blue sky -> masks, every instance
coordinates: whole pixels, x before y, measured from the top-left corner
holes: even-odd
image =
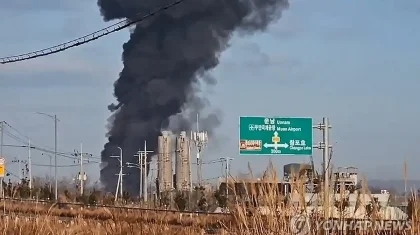
[[[250,36],[236,36],[232,39],[230,48],[222,54],[220,65],[212,73],[219,83],[207,93],[213,107],[223,111],[223,121],[204,156],[208,161],[222,157],[234,157],[232,168],[234,173],[247,172],[247,161],[257,173],[266,167],[270,157],[238,156],[238,116],[246,115],[307,116],[319,122],[323,116],[329,117],[332,125],[331,140],[334,145],[334,166],[357,166],[371,178],[399,179],[403,177],[403,160],[407,157],[409,177],[413,179],[420,177],[416,167],[419,163],[420,149],[417,144],[420,140],[420,111],[416,104],[420,98],[418,77],[420,66],[418,43],[420,39],[420,3],[413,0],[350,0],[294,0],[280,20],[272,25],[267,32]],[[0,119],[4,120],[32,139],[38,145],[53,147],[53,122],[45,117],[33,113],[38,111],[57,115],[59,119],[59,151],[73,152],[83,142],[84,150],[98,156],[105,142],[106,124],[110,114],[107,110],[107,105],[113,102],[113,83],[122,67],[121,59],[122,45],[128,38],[129,31],[122,31],[91,43],[55,55],[19,63],[0,66]],[[22,1],[0,1],[0,56],[22,53],[54,45],[80,36],[108,25],[102,21],[96,1],[80,1],[73,6],[64,1],[44,1],[40,4],[30,4]],[[272,161],[281,173],[283,163],[308,161],[308,157],[271,157]],[[4,155],[9,161],[18,156],[27,157],[27,149],[5,148]],[[204,178],[216,177],[222,174],[220,165],[210,165],[204,171]],[[92,180],[97,180],[99,173],[99,164],[88,165],[88,173]],[[72,177],[78,172],[78,168],[59,168],[60,176]],[[49,158],[33,151],[33,163],[48,164]],[[34,175],[48,175],[48,167],[34,167]],[[315,151],[315,162],[319,167],[321,160],[321,152]],[[60,164],[74,164],[72,160],[59,158]],[[11,165],[7,167],[16,173],[16,166]],[[10,144],[15,143],[7,136],[5,141]],[[315,142],[319,141],[320,135],[315,135]]]

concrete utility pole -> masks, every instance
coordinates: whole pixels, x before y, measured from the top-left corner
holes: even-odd
[[[134,167],[138,169],[139,169],[139,199],[141,199],[142,195],[142,188],[143,176],[141,167],[142,163],[143,156],[143,152],[139,150],[139,151],[133,156],[138,157],[138,164],[127,162],[127,167],[131,168]]]
[[[21,173],[22,171],[21,166],[21,162],[19,154],[17,158],[14,159],[16,160],[12,160],[12,163],[18,163],[18,171],[19,183],[19,185],[22,179],[22,173]]]
[[[57,169],[57,122],[58,120],[56,115],[54,115],[54,129],[55,135],[54,139],[55,144],[54,145],[55,167],[55,200],[58,201],[58,186]]]
[[[23,167],[22,169],[21,163],[27,164],[25,163],[27,162],[20,159],[20,155],[17,155],[19,156],[10,162],[14,163],[18,163],[18,168],[19,176],[18,174],[19,178],[19,183],[21,183],[23,178],[24,178]]]
[[[4,121],[1,121],[0,124],[1,129],[0,146],[0,158],[3,158],[3,153],[4,137]],[[4,202],[4,197],[3,182],[3,178],[0,178],[0,188],[3,200]],[[5,210],[5,207],[4,208]]]
[[[147,153],[153,151],[147,151],[147,142],[145,139],[144,144],[144,151],[143,149],[144,157],[144,162],[143,160],[144,166],[143,170],[144,172],[144,176],[143,195],[144,202],[147,202],[148,198],[147,199],[148,194],[147,189],[148,182],[147,177]]]
[[[32,169],[31,152],[31,141],[29,138],[28,143],[28,167],[29,179],[29,183],[30,195],[32,191]]]
[[[323,162],[324,184],[324,208],[328,208],[325,212],[325,218],[329,218],[330,216],[329,210],[330,198],[330,185],[329,181],[330,175],[330,167],[331,165],[330,160],[331,162],[330,155],[330,148],[333,148],[332,147],[329,143],[329,130],[331,127],[328,118],[324,117],[322,123],[318,123],[320,124],[314,126],[315,129],[318,129],[323,131],[323,142],[319,143],[319,145],[313,147],[324,150],[323,151]]]
[[[143,201],[147,203],[148,197],[148,189],[147,168],[147,153],[153,153],[153,151],[149,150],[147,150],[147,141],[144,141],[144,150],[139,150],[136,155],[133,155],[138,157],[138,164],[131,163],[127,162],[127,166],[130,167],[134,167],[139,169],[139,198],[143,197]]]
[[[122,151],[123,151],[121,147],[117,147],[120,149],[120,197],[123,198],[123,176],[122,178],[123,174],[123,155]]]
[[[119,187],[120,189],[120,184],[121,174],[122,176],[121,172],[121,168],[120,171],[118,174],[115,174],[119,176],[118,177],[116,188],[115,197],[115,201],[117,201],[118,197]]]
[[[84,157],[83,159],[84,154],[88,154],[87,153],[83,153],[83,146],[81,142],[80,147],[80,153],[76,154],[80,156],[80,160],[79,158],[80,164],[80,171],[78,177],[79,182],[80,180],[80,195],[83,195],[84,193],[84,183],[87,179],[87,175],[85,171],[84,170],[83,166],[84,162]]]
[[[112,158],[119,158],[120,166],[119,179],[117,185],[117,189],[115,197],[115,200],[117,200],[117,197],[118,187],[120,192],[120,197],[123,198],[123,177],[121,176],[125,175],[123,173],[123,151],[121,147],[117,147],[120,151],[120,156],[109,156]],[[118,186],[119,184],[119,188]]]
[[[80,147],[80,194],[83,195],[84,193],[84,179],[83,162],[83,147],[81,142]]]
[[[190,163],[189,164],[189,179],[190,185],[189,183],[190,193],[194,192],[193,191],[193,188],[192,173],[191,155],[191,140],[189,140],[188,147],[188,154]]]
[[[55,171],[54,175],[55,181],[55,200],[58,201],[58,187],[57,168],[57,123],[59,120],[56,115],[52,115],[40,112],[36,112],[36,114],[38,114],[46,116],[54,120],[54,149],[55,167]]]
[[[230,174],[229,172],[230,170],[229,162],[234,159],[232,158],[220,158],[220,159],[225,161],[226,162],[225,173],[226,179],[225,177],[226,189],[226,199],[228,196],[228,178]]]

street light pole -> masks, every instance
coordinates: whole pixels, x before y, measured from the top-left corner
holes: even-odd
[[[57,168],[57,123],[59,120],[56,115],[52,115],[40,112],[36,112],[36,114],[38,114],[46,116],[54,120],[54,130],[55,134],[54,139],[54,154],[55,162],[54,166],[55,168],[54,172],[55,184],[55,200],[58,201],[58,187]]]

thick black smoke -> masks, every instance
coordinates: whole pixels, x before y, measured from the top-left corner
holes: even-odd
[[[101,171],[100,178],[105,187],[105,191],[112,192],[115,188],[117,178],[115,174],[119,172],[119,163],[109,156],[119,154],[117,146],[123,147],[124,161],[135,161],[133,156],[138,149],[142,147],[145,139],[148,144],[148,149],[157,150],[157,138],[162,129],[170,129],[175,131],[181,129],[189,129],[195,119],[195,114],[178,115],[191,105],[193,109],[201,109],[207,105],[207,101],[198,95],[197,90],[201,81],[212,86],[216,81],[206,73],[218,65],[220,53],[227,48],[233,32],[237,32],[241,35],[265,30],[270,23],[278,19],[281,15],[282,10],[288,7],[288,0],[185,0],[184,2],[139,24],[132,30],[129,41],[123,45],[123,53],[122,58],[124,67],[114,85],[115,89],[114,94],[118,101],[118,105],[110,104],[109,109],[114,113],[110,120],[109,140],[102,153],[102,161],[108,163]],[[155,9],[168,4],[175,0],[97,0],[105,21],[121,18],[131,18],[138,14],[144,15]],[[125,170],[129,175],[124,177],[125,189],[132,193],[138,193],[138,172]],[[209,132],[220,123],[216,115],[209,115],[205,126]]]

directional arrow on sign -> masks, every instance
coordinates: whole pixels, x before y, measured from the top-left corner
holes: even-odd
[[[265,143],[264,146],[266,148],[273,148],[277,150],[279,148],[288,148],[289,146],[289,145],[285,143],[285,144],[274,143],[270,144],[269,143]]]

